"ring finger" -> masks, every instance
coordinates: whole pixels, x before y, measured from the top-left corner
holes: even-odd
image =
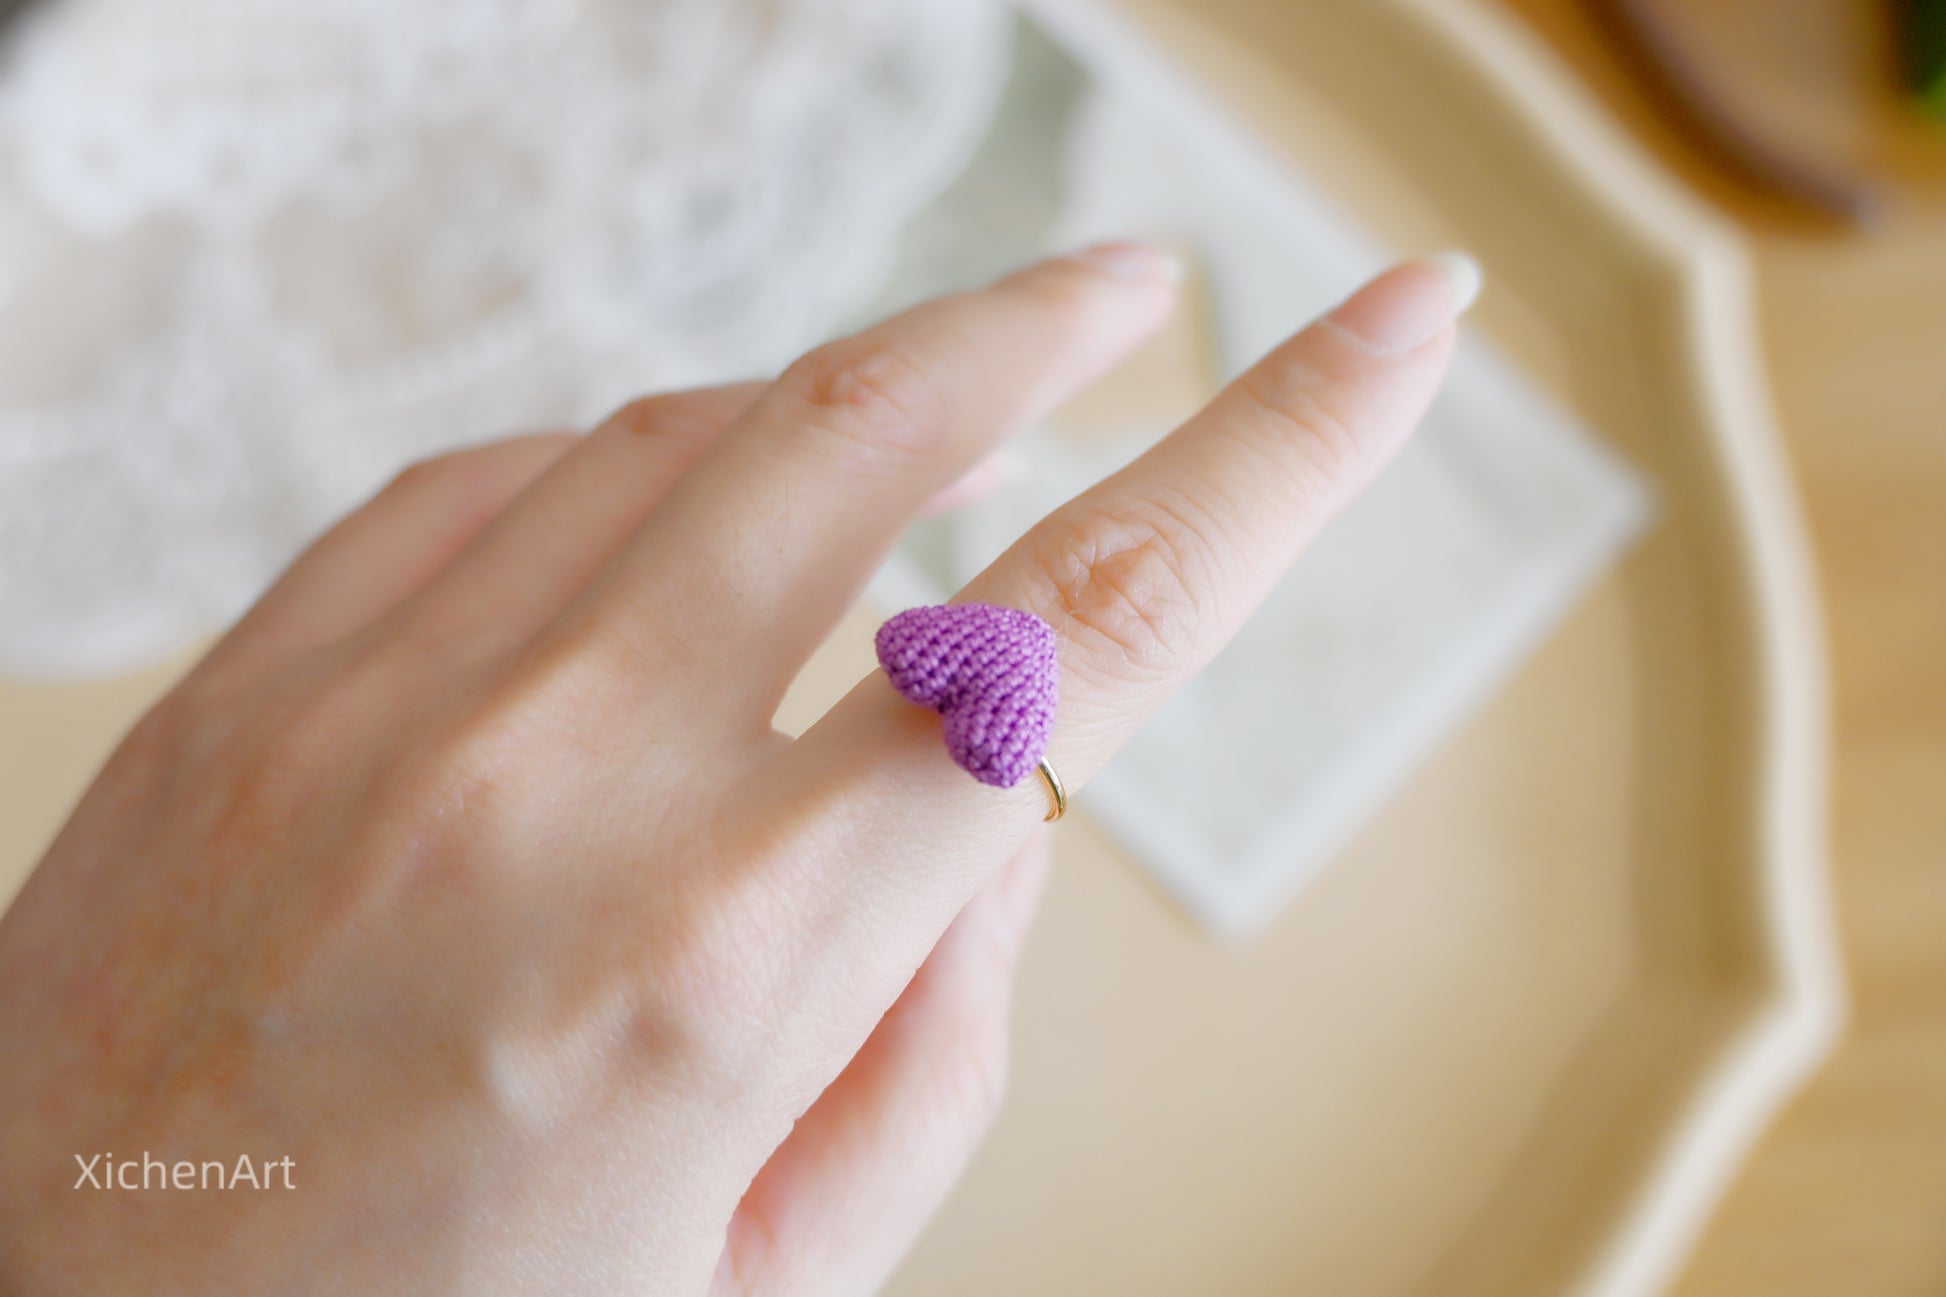
[[[1031,610],[1052,624],[1062,644],[1061,699],[1049,757],[1073,790],[1083,784],[1169,695],[1227,644],[1313,536],[1364,487],[1409,435],[1437,391],[1454,343],[1453,319],[1471,302],[1478,274],[1464,259],[1438,258],[1395,267],[1260,362],[1181,428],[1130,465],[1045,518],[956,598]],[[1046,810],[1038,778],[1003,792],[973,781],[944,752],[937,716],[904,700],[875,672],[781,757],[780,797],[818,799],[840,823],[868,825],[844,874],[817,880],[805,903],[828,913],[870,909],[875,931],[920,943],[930,939]],[[894,902],[908,907],[899,924],[883,912]],[[887,951],[888,966],[910,955]]]

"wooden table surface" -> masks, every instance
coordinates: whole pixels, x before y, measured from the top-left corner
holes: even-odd
[[[1880,6],[1833,0],[1686,7],[1687,37],[1724,71],[1733,105],[1843,167],[1885,175],[1896,192],[1883,222],[1868,233],[1849,232],[1807,217],[1735,180],[1659,103],[1587,0],[1503,0],[1565,57],[1622,122],[1684,179],[1743,226],[1756,250],[1764,337],[1777,407],[1817,551],[1831,648],[1834,719],[1832,867],[1853,1008],[1844,1047],[1788,1112],[1743,1173],[1674,1291],[1677,1297],[1938,1297],[1946,1292],[1946,124],[1919,119],[1884,82],[1885,33],[1874,24]]]

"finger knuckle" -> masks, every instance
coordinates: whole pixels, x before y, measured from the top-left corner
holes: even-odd
[[[498,499],[509,476],[548,462],[580,440],[575,434],[562,432],[532,434],[464,448],[413,461],[397,471],[380,495],[386,497],[426,496],[439,500],[453,500],[476,507]]]
[[[295,811],[313,802],[342,761],[349,703],[343,691],[327,684],[289,689],[258,701],[257,715],[212,757],[197,796],[214,840],[272,842]]]
[[[443,840],[460,831],[490,840],[505,808],[503,794],[516,757],[525,747],[519,735],[500,713],[489,711],[467,715],[426,728],[416,738],[401,743],[382,764],[376,781],[375,804],[380,816],[407,829],[416,838]]]
[[[507,670],[501,692],[533,713],[554,715],[567,725],[606,713],[617,703],[623,683],[648,678],[666,670],[671,651],[670,631],[663,623],[636,618],[581,615],[565,620],[537,642],[527,647]]]
[[[452,473],[453,453],[416,459],[405,464],[395,472],[381,494],[388,495],[414,494],[424,490]]]
[[[1237,383],[1247,419],[1255,424],[1264,444],[1278,449],[1266,457],[1266,469],[1294,479],[1281,484],[1287,490],[1298,492],[1298,498],[1326,496],[1337,493],[1364,473],[1367,458],[1364,443],[1349,422],[1335,412],[1321,394],[1316,375],[1290,366],[1265,365],[1246,373]]]
[[[589,789],[598,769],[586,759],[586,740],[576,726],[589,712],[575,703],[590,683],[568,671],[571,659],[558,657],[514,663],[486,663],[455,668],[446,700],[416,706],[403,738],[388,749],[380,781],[399,814],[417,819],[429,828],[448,823],[484,840],[528,841],[528,829],[556,816],[569,787]],[[390,697],[413,677],[410,663],[401,665],[399,680],[374,681],[373,694]]]
[[[776,960],[779,915],[769,904],[754,904],[749,887],[723,886],[720,880],[681,889],[663,899],[645,928],[634,956],[636,984],[642,989],[630,1033],[642,1052],[664,1057],[680,1054],[688,1069],[720,1083],[755,1083],[766,1071],[765,1060],[777,1052],[785,1031],[774,996],[781,979]]]
[[[1206,551],[1198,524],[1183,510],[1152,500],[1104,509],[1057,514],[1032,536],[1033,559],[1053,592],[1053,607],[1070,639],[1107,654],[1116,675],[1146,678],[1168,673],[1190,655],[1204,618],[1209,583],[1198,556]]]
[[[680,1053],[689,1068],[725,1084],[789,1088],[791,1061],[848,1058],[886,1008],[858,987],[872,976],[855,952],[872,941],[835,941],[832,925],[848,924],[819,901],[824,860],[797,828],[719,822],[713,826],[679,831],[658,872],[661,884],[623,909],[645,917],[635,926],[639,938],[627,957],[643,994],[635,1038],[663,1053]]]
[[[930,454],[944,424],[949,407],[936,361],[906,344],[880,337],[861,335],[829,343],[806,354],[786,371],[779,385],[799,400],[810,423],[842,440],[854,453],[869,461],[894,460]]]
[[[654,394],[633,400],[616,411],[601,427],[634,436],[686,442],[701,441],[712,432],[716,421],[712,403],[699,393],[680,391]]]
[[[480,470],[479,456],[470,450],[416,460],[399,469],[374,500],[401,507],[434,508],[443,512],[456,504],[464,511],[489,493],[488,477]]]

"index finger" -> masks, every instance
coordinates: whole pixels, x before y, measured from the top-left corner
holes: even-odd
[[[1061,697],[1048,757],[1073,792],[1080,788],[1163,701],[1225,646],[1319,530],[1369,482],[1414,429],[1444,379],[1454,340],[1453,322],[1478,292],[1478,270],[1465,258],[1446,256],[1396,266],[1256,364],[1192,419],[1129,466],[1053,512],[955,597],[1032,611],[1050,623],[1061,641]],[[902,699],[874,672],[783,756],[787,795],[822,799],[847,822],[869,826],[845,875],[819,884],[871,900],[877,932],[893,928],[885,905],[899,903],[914,930],[932,932],[1045,813],[1045,792],[1035,777],[1005,791],[977,783],[946,756],[937,716]]]

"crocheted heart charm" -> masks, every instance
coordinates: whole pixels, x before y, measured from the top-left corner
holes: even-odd
[[[1016,609],[977,603],[914,608],[892,617],[876,635],[877,658],[895,688],[906,698],[943,714],[947,751],[959,765],[985,784],[1009,788],[1037,769],[1048,744],[1058,700],[1059,646],[1053,629],[1041,618]]]

